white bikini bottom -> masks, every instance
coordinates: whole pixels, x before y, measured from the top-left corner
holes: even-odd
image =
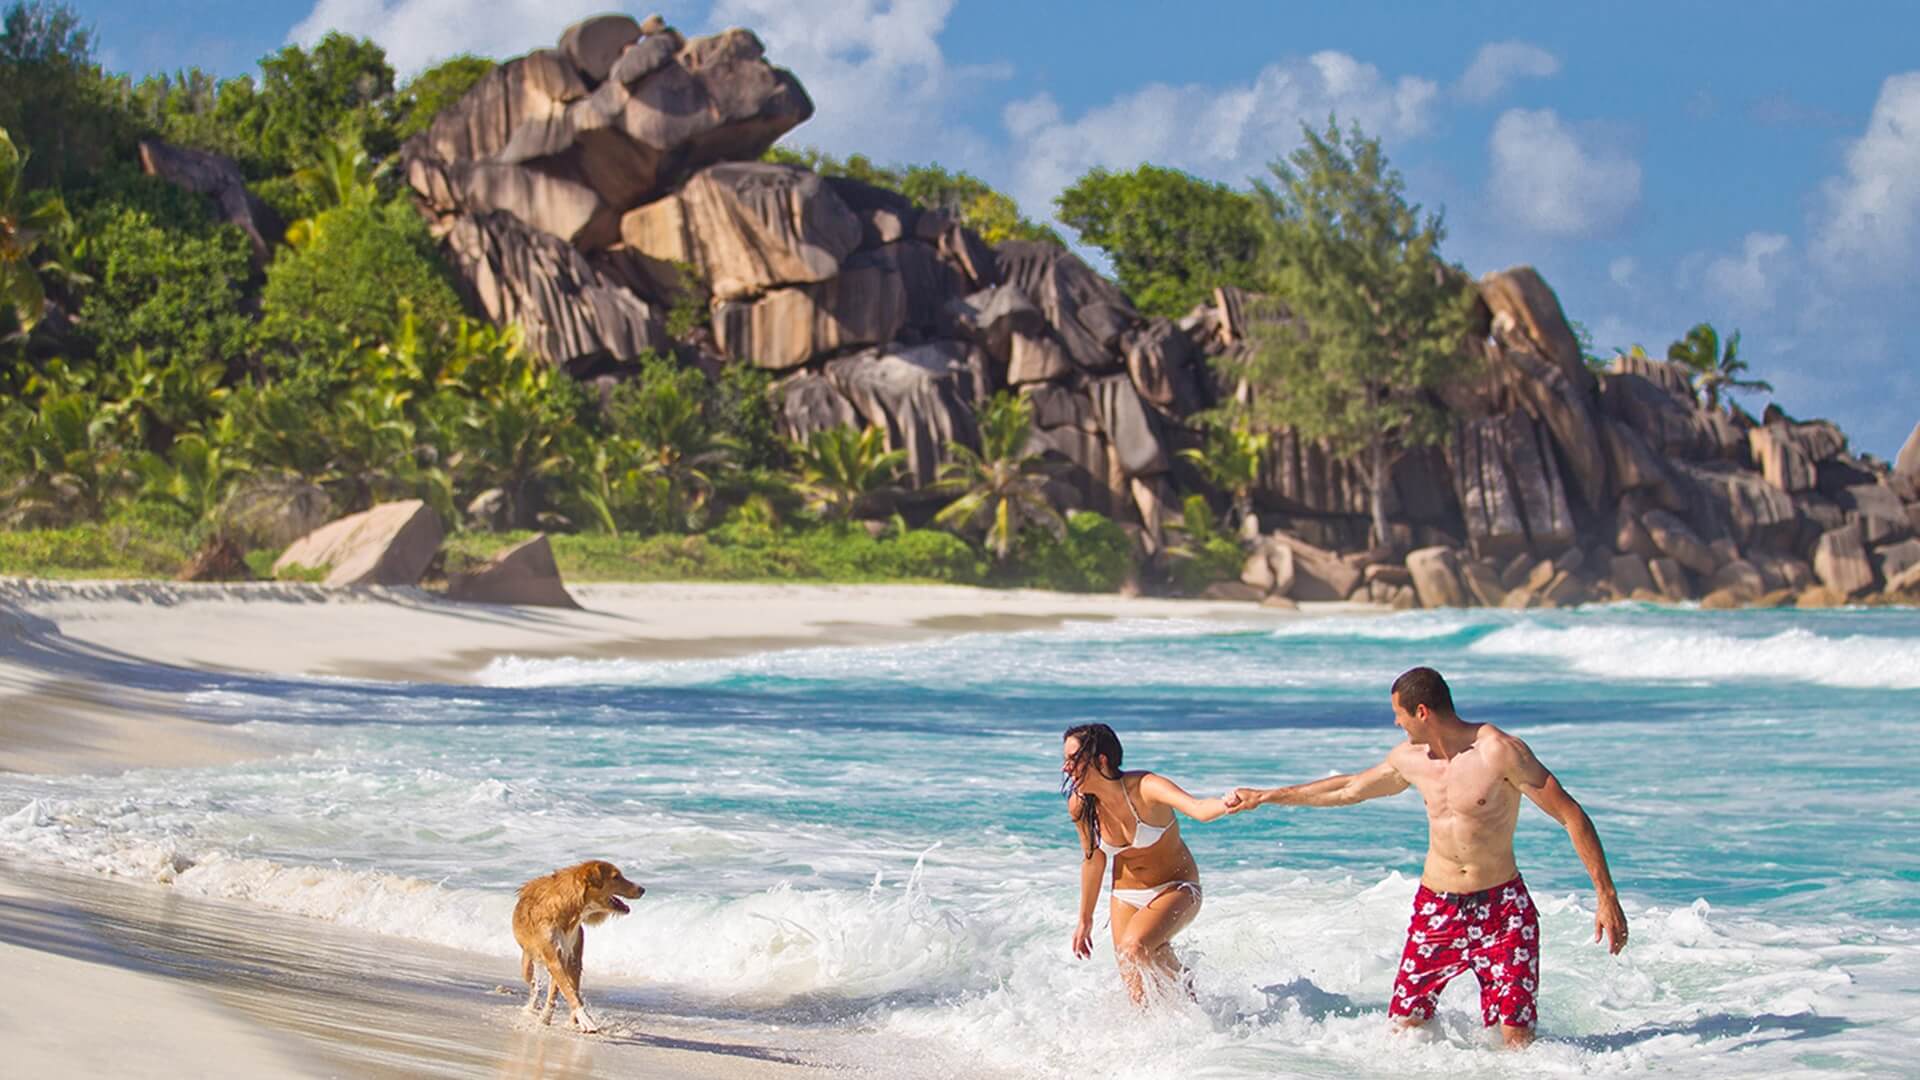
[[[1163,883],[1155,888],[1139,889],[1124,889],[1115,887],[1110,890],[1113,901],[1126,904],[1137,909],[1143,908],[1163,893],[1173,889],[1182,889],[1188,891],[1196,901],[1202,900],[1202,891],[1198,882],[1178,880]]]

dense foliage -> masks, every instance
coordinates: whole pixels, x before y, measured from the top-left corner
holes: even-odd
[[[1097,168],[1084,175],[1056,198],[1060,220],[1109,257],[1122,288],[1142,313],[1177,318],[1199,303],[1209,302],[1217,286],[1255,287],[1261,240],[1252,196],[1166,168],[1143,164],[1130,172],[1116,173]]]

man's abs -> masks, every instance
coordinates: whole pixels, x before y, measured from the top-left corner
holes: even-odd
[[[1504,883],[1516,875],[1517,868],[1513,852],[1513,838],[1517,807],[1516,801],[1492,808],[1495,813],[1473,812],[1444,812],[1430,815],[1429,848],[1422,876],[1423,882],[1436,891],[1453,893],[1474,892]]]

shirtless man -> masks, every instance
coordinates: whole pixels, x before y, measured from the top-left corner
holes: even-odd
[[[1344,806],[1416,788],[1424,799],[1429,821],[1429,847],[1389,1010],[1396,1023],[1407,1028],[1430,1020],[1441,991],[1454,976],[1471,969],[1480,985],[1483,1024],[1499,1024],[1507,1046],[1525,1046],[1533,1037],[1541,942],[1537,913],[1515,863],[1513,841],[1521,794],[1564,826],[1598,893],[1594,941],[1605,938],[1615,955],[1626,945],[1627,928],[1598,835],[1589,817],[1522,741],[1487,723],[1467,723],[1456,715],[1448,686],[1437,671],[1422,666],[1405,672],[1391,686],[1395,721],[1408,735],[1380,764],[1361,773],[1276,789],[1239,788],[1226,798],[1231,813],[1263,805]]]

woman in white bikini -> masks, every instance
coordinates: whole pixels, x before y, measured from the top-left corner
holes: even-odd
[[[1113,860],[1110,918],[1115,955],[1124,983],[1136,1004],[1146,1004],[1145,971],[1177,983],[1182,971],[1169,942],[1197,916],[1202,898],[1197,867],[1179,832],[1175,810],[1199,821],[1211,821],[1228,813],[1222,798],[1197,799],[1168,779],[1148,771],[1121,772],[1122,746],[1110,726],[1097,723],[1072,727],[1064,735],[1062,772],[1069,813],[1079,832],[1083,854],[1079,914],[1071,948],[1077,958],[1090,957],[1094,912],[1108,858]]]

